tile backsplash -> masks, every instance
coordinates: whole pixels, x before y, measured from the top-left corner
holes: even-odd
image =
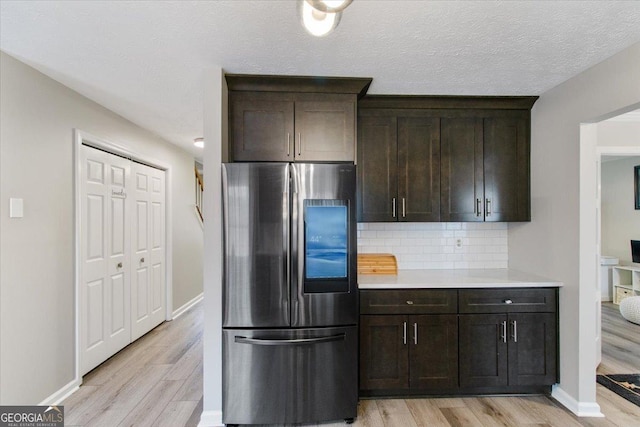
[[[396,256],[399,269],[469,269],[508,268],[508,223],[358,223],[358,253],[390,253]]]

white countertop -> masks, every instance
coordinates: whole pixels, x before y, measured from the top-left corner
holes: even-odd
[[[399,270],[397,275],[358,275],[359,289],[392,289],[475,288],[516,287],[562,287],[561,282],[514,270],[508,269],[452,269],[448,270]]]

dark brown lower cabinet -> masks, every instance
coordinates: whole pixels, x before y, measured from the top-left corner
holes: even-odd
[[[556,381],[556,342],[557,330],[555,313],[511,313],[509,314],[482,314],[460,315],[459,321],[460,347],[460,387],[530,386],[553,385]]]
[[[361,290],[360,297],[360,391],[363,396],[442,395],[500,393],[549,393],[551,385],[558,381],[557,369],[558,343],[557,308],[558,288],[495,288],[482,289],[437,289]]]
[[[360,317],[360,390],[390,390],[417,389],[426,391],[458,387],[458,327],[456,315],[366,315]]]

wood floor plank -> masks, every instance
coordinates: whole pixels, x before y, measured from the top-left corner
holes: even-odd
[[[430,400],[432,400],[433,404],[439,408],[465,408],[466,406],[465,401],[464,403],[464,398],[434,398]]]
[[[196,367],[189,377],[185,380],[184,384],[177,393],[173,400],[180,401],[200,401],[203,397],[203,363],[201,359]]]
[[[200,421],[202,412],[203,412],[203,399],[200,399],[197,404],[192,413],[189,419],[185,422],[185,427],[197,427]]]
[[[486,427],[516,427],[516,419],[510,419],[503,409],[492,400],[488,398],[480,397],[478,398],[471,398],[465,399],[465,403],[482,425]]]
[[[375,400],[365,399],[361,399],[358,404],[358,409],[356,422],[354,424],[360,427],[384,427],[385,425]]]
[[[525,401],[526,397],[515,396],[501,397],[494,396],[494,397],[487,398],[500,408],[508,419],[512,420],[516,420],[518,424],[530,425],[545,424],[545,420],[536,414],[528,410]]]
[[[567,410],[556,406],[552,400],[545,396],[532,396],[521,399],[525,407],[529,409],[533,416],[538,417],[548,424],[554,427],[578,427],[582,425],[575,420]]]
[[[178,390],[182,385],[184,381],[166,381],[164,380],[157,383],[149,393],[145,397],[127,416],[124,420],[117,425],[120,427],[141,427],[152,426],[159,417],[163,410],[169,403]]]
[[[191,375],[202,360],[203,349],[202,344],[202,340],[198,340],[187,352],[184,353],[182,357],[173,364],[171,369],[167,373],[164,379],[168,381],[185,380]]]
[[[378,407],[385,427],[418,427],[404,399],[384,399],[382,400],[377,400],[376,403]]]
[[[154,421],[153,426],[156,427],[168,427],[185,426],[187,422],[190,418],[193,411],[198,404],[198,401],[170,401],[167,405],[158,418]]]
[[[466,407],[450,407],[446,408],[442,408],[440,409],[444,416],[452,427],[484,427],[482,423],[474,414],[470,408]]]
[[[145,348],[140,351],[141,356],[126,369],[120,369],[112,375],[106,383],[98,388],[95,392],[88,396],[82,404],[77,406],[77,410],[72,406],[70,411],[65,416],[65,421],[74,425],[85,425],[92,419],[108,408],[112,401],[128,383],[137,381],[139,372],[147,369],[146,361],[155,354],[153,348]],[[62,405],[68,406],[66,400]],[[167,370],[166,365],[163,369]]]
[[[450,424],[444,416],[439,407],[434,404],[433,399],[407,399],[406,403],[416,423],[420,427],[450,427]]]
[[[156,358],[166,350],[167,346],[147,346],[134,342],[109,359],[104,363],[83,377],[83,385],[93,386],[96,385],[103,385],[113,381],[117,376],[122,375],[123,371],[128,371],[130,372],[141,367],[152,360]],[[129,374],[124,372],[125,376]]]

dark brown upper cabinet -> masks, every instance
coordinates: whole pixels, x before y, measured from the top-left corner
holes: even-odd
[[[359,221],[432,221],[455,222],[495,221],[530,221],[530,111],[537,97],[368,96],[359,102],[358,164],[359,168]],[[397,161],[391,156],[394,144],[397,148]]]
[[[321,162],[326,161],[353,162],[355,158],[356,120],[356,107],[358,98],[364,95],[372,79],[304,77],[226,75],[229,92],[230,157],[234,161],[302,161]]]
[[[359,221],[438,221],[440,217],[439,195],[440,191],[440,127],[439,118],[420,115],[407,115],[391,113],[384,115],[369,115],[361,110],[359,118],[358,171]]]
[[[458,222],[489,221],[530,221],[530,189],[529,142],[527,117],[522,113],[514,113],[508,111],[497,117],[459,117],[442,119],[441,209],[442,220]]]

